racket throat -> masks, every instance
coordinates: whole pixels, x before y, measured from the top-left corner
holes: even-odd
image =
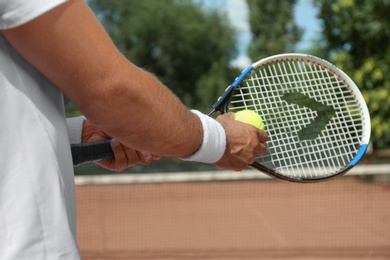
[[[215,112],[219,112],[222,114],[226,113],[228,110],[228,104],[231,96],[235,87],[231,85],[231,86],[228,87],[224,93],[217,101],[207,113],[209,116],[215,113]]]

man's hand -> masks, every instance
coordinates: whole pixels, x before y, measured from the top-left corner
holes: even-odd
[[[134,150],[125,146],[115,139],[111,139],[111,146],[113,150],[115,158],[110,160],[103,160],[96,163],[106,169],[113,171],[122,172],[127,168],[139,164],[148,165],[154,160],[160,159],[160,157],[151,155],[150,154]],[[87,119],[84,123],[82,133],[82,142],[91,142],[113,138],[100,130],[97,126],[92,123]]]
[[[268,138],[268,134],[266,132],[247,124],[234,120],[234,113],[227,113],[217,117],[217,121],[224,127],[227,140],[226,150],[223,156],[215,165],[221,168],[231,170],[240,171],[246,168],[250,164],[254,162],[256,157],[264,155],[266,152],[266,142]]]

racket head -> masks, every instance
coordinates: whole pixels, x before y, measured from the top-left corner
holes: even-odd
[[[290,53],[272,56],[261,60],[246,68],[242,73],[225,92],[209,112],[211,114],[217,111],[224,113],[248,109],[256,111],[263,119],[265,130],[269,136],[267,144],[267,153],[259,158],[250,166],[269,175],[285,180],[296,182],[313,182],[325,180],[345,173],[359,162],[367,150],[371,132],[370,117],[366,103],[358,88],[346,74],[334,65],[320,58],[310,55],[295,53]]]

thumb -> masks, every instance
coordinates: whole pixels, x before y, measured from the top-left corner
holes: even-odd
[[[224,114],[224,116],[230,119],[234,120],[235,116],[236,115],[232,112],[228,112]]]

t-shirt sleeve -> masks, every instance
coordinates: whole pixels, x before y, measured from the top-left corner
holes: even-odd
[[[82,134],[83,124],[85,120],[85,117],[83,116],[78,116],[80,117],[76,117],[68,118],[66,119],[67,123],[68,131],[70,142],[72,144],[77,144],[82,143]]]
[[[65,0],[0,0],[0,29],[8,29],[16,27],[28,22],[36,18],[52,9],[57,6],[67,1]]]

